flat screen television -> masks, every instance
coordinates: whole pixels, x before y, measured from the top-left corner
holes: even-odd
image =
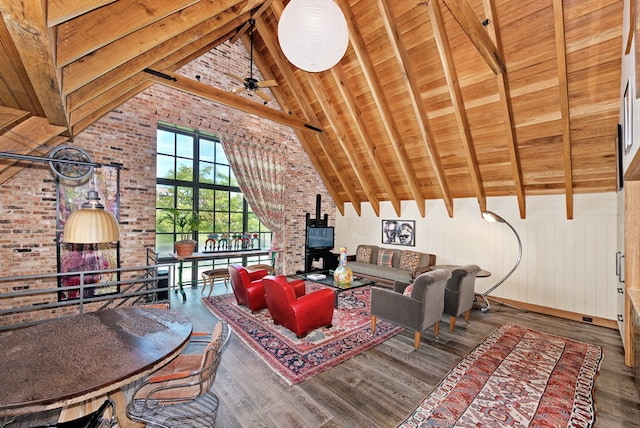
[[[332,249],[334,246],[334,227],[309,227],[307,230],[307,245],[308,249]]]

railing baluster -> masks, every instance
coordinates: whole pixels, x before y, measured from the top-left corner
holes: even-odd
[[[157,301],[156,294],[166,290],[157,288],[158,280],[165,278],[158,276],[158,267],[163,265],[150,265],[127,268],[73,272],[0,277],[0,287],[15,291],[0,292],[0,324],[3,320],[3,315],[55,310],[61,308],[76,307],[78,315],[84,313],[88,304],[104,302],[95,309],[102,309],[115,305],[119,306],[140,300],[149,301]],[[110,277],[133,276],[131,278],[94,284],[85,284],[85,277],[97,274],[110,274]],[[114,286],[120,287],[118,293],[89,297],[85,295],[85,291],[93,287]],[[36,304],[25,305],[24,297],[33,297],[47,294],[53,294],[52,301]],[[65,276],[79,276],[80,284],[76,286],[62,287],[57,286]],[[22,322],[15,324],[0,325],[0,331],[35,324],[52,318],[48,318],[36,321]],[[79,295],[77,299],[58,300],[58,292],[63,291],[69,291],[78,290]],[[55,286],[43,288],[35,288],[23,285],[34,283],[51,282]]]

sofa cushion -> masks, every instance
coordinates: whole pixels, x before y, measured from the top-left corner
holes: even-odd
[[[371,263],[372,249],[372,248],[368,246],[364,246],[360,245],[362,246],[358,246],[356,254],[356,261],[360,263]]]
[[[377,264],[380,266],[389,267],[393,267],[393,260],[394,250],[384,249],[380,248],[378,251],[378,255]]]
[[[409,250],[405,250],[401,252],[398,268],[413,271],[419,267],[421,258],[421,253]]]
[[[350,262],[348,265],[352,270],[354,274],[358,274],[378,278],[387,283],[391,283],[396,280],[401,281],[409,284],[413,279],[411,270],[409,271],[393,267],[380,266],[372,263],[366,263]]]

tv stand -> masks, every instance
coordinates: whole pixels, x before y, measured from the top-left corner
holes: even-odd
[[[310,250],[305,253],[305,272],[310,272],[316,270],[333,270],[337,267],[339,263],[338,259],[339,255],[334,253],[329,250]],[[312,262],[322,259],[322,268],[318,268],[314,269],[312,266]]]
[[[321,219],[320,214],[321,195],[317,194],[316,197],[316,219],[311,219],[309,213],[306,213],[305,232],[305,263],[304,272],[312,272],[312,262],[322,259],[322,270],[330,270],[335,269],[338,265],[338,254],[332,253],[330,249],[316,249],[308,248],[307,243],[307,236],[309,232],[309,228],[318,227],[328,227],[328,214],[325,214]]]

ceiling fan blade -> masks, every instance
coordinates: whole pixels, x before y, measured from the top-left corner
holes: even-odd
[[[260,89],[258,89],[254,91],[256,92],[255,93],[266,102],[267,102],[271,101],[271,97],[266,93]]]
[[[244,78],[243,78],[236,74],[228,72],[223,73],[230,77],[240,82],[244,82]]]
[[[269,80],[265,81],[259,82],[258,81],[257,86],[261,88],[268,87],[273,87],[278,86],[277,82],[274,80]]]
[[[245,86],[240,86],[233,88],[229,91],[235,94],[239,93],[247,89]]]

